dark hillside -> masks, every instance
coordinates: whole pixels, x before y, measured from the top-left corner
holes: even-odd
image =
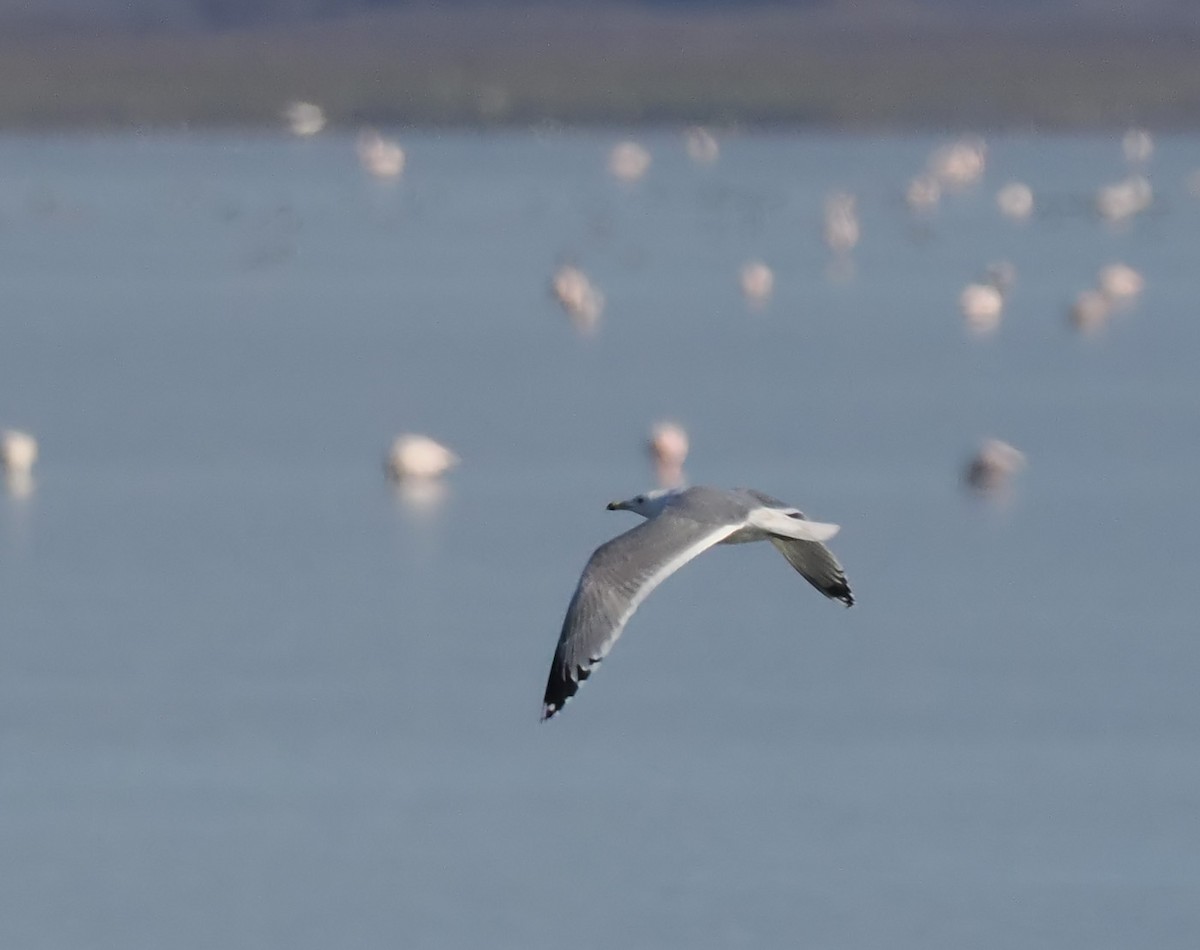
[[[284,102],[302,97],[322,104],[334,124],[395,123],[681,122],[819,124],[838,127],[1095,127],[1142,123],[1159,127],[1200,126],[1200,25],[1179,0],[1154,0],[1138,7],[1135,23],[1126,5],[1096,0],[987,4],[971,0],[802,0],[784,4],[651,0],[635,3],[442,2],[435,6],[394,0],[138,0],[97,8],[83,0],[0,0],[0,121],[8,126],[277,125]]]

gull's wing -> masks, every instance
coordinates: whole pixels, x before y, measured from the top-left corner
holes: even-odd
[[[844,570],[834,555],[820,540],[808,540],[776,535],[769,539],[794,569],[827,597],[840,600],[847,606],[853,606],[854,600]],[[753,489],[747,489],[750,495],[789,518],[804,521],[809,521],[802,512],[767,494]]]
[[[759,529],[767,534],[787,539],[812,542],[823,542],[835,536],[841,530],[839,525],[811,521],[798,511],[790,512],[776,508],[762,507],[750,511],[747,518],[749,526]]]
[[[605,657],[640,604],[666,577],[740,528],[739,524],[702,524],[667,510],[599,547],[588,561],[568,608],[551,667],[544,698],[543,721],[558,712]]]
[[[847,606],[853,606],[854,600],[844,570],[830,550],[823,543],[772,536],[769,540],[791,565],[798,572],[825,596],[840,600]]]

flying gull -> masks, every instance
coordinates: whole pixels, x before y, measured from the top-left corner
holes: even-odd
[[[597,548],[585,567],[568,608],[551,667],[541,712],[543,721],[556,714],[605,657],[640,604],[665,578],[714,545],[769,540],[801,575],[826,596],[850,606],[855,602],[842,567],[824,543],[839,531],[839,526],[811,521],[799,510],[754,489],[691,488],[656,490],[607,506],[609,510],[629,510],[647,520]]]

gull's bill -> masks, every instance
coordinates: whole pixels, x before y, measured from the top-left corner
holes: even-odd
[[[850,606],[855,602],[840,564],[823,543],[838,532],[839,526],[809,521],[802,512],[761,492],[745,489],[726,490],[696,487],[651,492],[608,505],[609,510],[630,510],[648,520],[597,548],[585,567],[568,608],[554,656],[543,701],[542,720],[556,714],[605,657],[640,604],[664,579],[715,544],[770,540],[789,563],[819,591]]]

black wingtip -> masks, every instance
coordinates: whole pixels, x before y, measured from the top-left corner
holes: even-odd
[[[847,583],[843,581],[832,585],[824,591],[828,597],[841,601],[847,607],[852,607],[855,603],[855,598]]]
[[[567,702],[577,693],[581,683],[589,677],[591,670],[583,668],[578,669],[574,677],[567,668],[559,668],[557,661],[549,677],[544,695],[542,712],[540,721],[545,722],[561,711]]]
[[[542,710],[539,722],[546,722],[552,718],[561,711],[570,697],[570,695],[563,695],[556,699],[553,699],[548,696],[543,702]]]

